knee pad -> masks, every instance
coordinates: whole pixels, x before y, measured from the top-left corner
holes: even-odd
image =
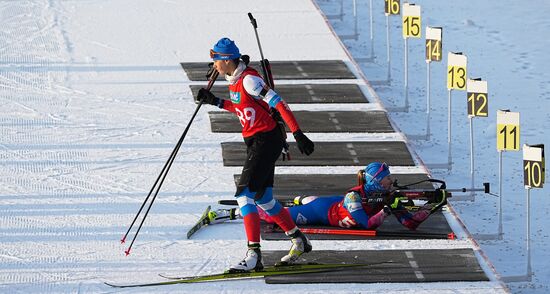
[[[281,204],[276,200],[273,197],[272,187],[267,187],[269,188],[266,188],[261,198],[257,200],[256,199],[256,204],[270,216],[277,215],[281,210],[283,208]]]
[[[242,217],[244,217],[249,214],[252,213],[258,213],[256,205],[254,201],[254,197],[255,193],[251,192],[250,192],[248,188],[244,188],[241,193],[236,196],[237,202],[240,208],[241,213]]]

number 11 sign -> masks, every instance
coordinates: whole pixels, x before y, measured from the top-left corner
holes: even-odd
[[[520,131],[519,112],[511,112],[507,110],[499,110],[497,113],[497,151],[519,151],[519,139]]]

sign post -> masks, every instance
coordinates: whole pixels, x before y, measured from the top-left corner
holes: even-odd
[[[524,183],[527,194],[527,241],[526,245],[527,255],[527,277],[530,282],[532,275],[531,261],[530,238],[530,190],[534,188],[543,188],[545,177],[545,175],[544,144],[532,145],[523,144],[523,159]]]
[[[374,37],[373,20],[373,8],[372,10],[373,3],[372,5],[372,0],[369,0],[369,16],[370,28],[370,32],[371,48],[370,57],[374,59]]]
[[[400,13],[400,0],[384,0],[385,2],[385,6],[384,4],[385,9],[386,23],[386,32],[387,54],[387,60],[388,68],[387,81],[391,83],[391,66],[390,43],[390,35],[389,16],[392,15],[399,15]]]
[[[499,222],[498,235],[503,236],[502,217],[502,201],[503,197],[502,186],[502,173],[503,169],[502,158],[504,151],[519,151],[520,125],[520,117],[519,112],[511,112],[508,110],[497,110],[497,129],[496,133],[497,139],[497,150],[499,154],[499,207],[498,211],[499,215]]]
[[[426,140],[429,140],[431,134],[430,127],[431,105],[430,94],[431,96],[431,90],[430,86],[431,82],[430,67],[432,61],[436,62],[440,62],[442,59],[442,27],[432,27],[426,26],[426,52],[427,74],[426,99],[427,127],[427,131]]]
[[[402,33],[404,40],[404,86],[405,108],[405,112],[408,112],[409,107],[408,90],[408,39],[412,37],[415,38],[421,38],[421,7],[417,5],[408,3],[403,3],[402,26]]]
[[[358,20],[357,9],[356,0],[353,0],[353,10],[354,26],[354,30],[353,34],[349,35],[340,35],[339,37],[341,40],[348,39],[358,40],[358,34],[359,36],[358,29]]]
[[[451,142],[452,134],[452,122],[451,118],[452,114],[451,94],[453,89],[458,90],[466,90],[466,79],[467,73],[466,69],[467,63],[467,57],[460,52],[456,53],[450,52],[448,54],[447,78],[448,100],[448,170],[452,170],[452,146]]]
[[[473,119],[476,117],[488,117],[488,95],[487,82],[480,79],[467,79],[467,103],[468,115],[470,126],[470,163],[471,187],[473,188],[475,185],[475,167],[474,160],[475,156],[474,147],[474,136]],[[475,194],[472,190],[471,197],[475,199]]]

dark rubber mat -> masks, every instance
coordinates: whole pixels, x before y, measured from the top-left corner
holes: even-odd
[[[274,80],[285,79],[295,80],[306,79],[354,79],[356,78],[343,61],[339,60],[314,60],[310,61],[270,61]],[[182,67],[191,81],[205,81],[208,68],[208,62],[191,62],[189,63],[179,63]],[[259,71],[260,67],[258,62],[251,62],[251,66]],[[223,77],[219,77],[218,79],[223,79]]]
[[[382,111],[293,111],[294,114],[302,129],[308,132],[323,132],[327,133],[334,132],[359,133],[383,133],[394,132],[386,113]],[[241,133],[242,127],[236,115],[230,112],[225,111],[223,112],[209,112],[211,126],[212,132],[231,133]]]
[[[276,164],[279,166],[364,166],[371,162],[376,161],[385,162],[390,165],[403,166],[414,166],[415,164],[404,142],[396,141],[383,141],[379,142],[315,142],[315,151],[310,156],[302,155],[294,142],[289,142],[291,156],[291,160],[282,161],[282,157],[279,158]],[[246,154],[246,145],[242,142],[222,142],[222,154],[224,166],[241,166],[245,160]]]
[[[348,189],[357,185],[357,179],[355,174],[276,174],[275,176],[273,193],[276,198],[284,202],[292,202],[295,196],[312,195],[324,196],[339,195],[343,195]],[[392,177],[397,180],[399,185],[404,185],[428,179],[427,174],[392,174]],[[408,187],[411,189],[431,189],[434,187],[429,182]],[[235,183],[238,183],[241,174],[234,175]]]
[[[380,227],[376,229],[375,235],[371,236],[361,236],[340,234],[336,235],[326,234],[307,234],[309,239],[316,240],[349,240],[372,239],[445,239],[454,238],[453,232],[441,211],[433,214],[426,220],[414,231],[412,231],[405,227],[392,215],[388,216]],[[288,238],[278,226],[262,222],[261,227],[261,237],[265,240],[287,240]],[[300,228],[331,229],[354,230],[327,226],[315,226],[299,225]]]
[[[296,85],[292,85],[276,85],[275,91],[289,104],[325,103],[367,103],[368,101],[357,84],[300,84]],[[228,99],[228,87],[219,85],[213,87],[211,91],[216,96],[224,99]],[[201,86],[192,85],[190,87],[195,98]]]
[[[395,283],[439,282],[462,281],[490,281],[479,264],[472,249],[432,249],[410,250],[347,250],[343,251],[321,250],[316,251],[315,247],[312,252],[302,255],[299,263],[320,263],[359,264],[363,265],[350,268],[345,268],[319,273],[309,273],[266,277],[265,281],[269,284],[320,283],[378,283],[382,282]],[[263,251],[262,257],[265,264],[275,264],[288,251]]]

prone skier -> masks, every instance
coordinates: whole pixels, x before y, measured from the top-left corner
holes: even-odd
[[[434,212],[446,204],[446,195],[444,191],[440,191],[436,201],[426,203],[413,213],[404,206],[396,193],[391,193],[393,181],[388,167],[386,163],[372,162],[364,170],[360,170],[358,174],[359,185],[348,190],[344,196],[316,197],[318,196],[298,197],[300,205],[285,208],[298,225],[323,225],[348,228],[377,229],[388,215],[394,214],[400,223],[411,230],[414,230]],[[235,209],[222,209],[209,212],[210,224],[227,220],[239,218],[239,211]],[[260,218],[269,223],[275,222],[268,214],[260,213]],[[383,201],[368,201],[381,198],[370,198],[374,195],[380,195],[380,191],[385,195]]]

